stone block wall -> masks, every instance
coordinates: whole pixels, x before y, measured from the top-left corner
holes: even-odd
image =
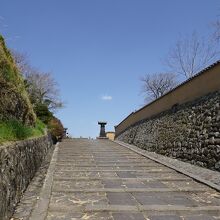
[[[48,150],[52,145],[51,138],[48,136],[43,136],[43,137],[21,141],[6,145],[0,147],[0,219],[3,220],[9,219],[12,214],[15,207],[17,203],[20,199],[23,193],[31,180],[40,166],[46,155]]]
[[[129,127],[123,132],[117,136],[117,140],[132,144],[149,151],[153,151],[160,154],[175,158],[204,167],[220,171],[220,91],[216,91],[191,102],[176,106],[169,110],[147,119],[139,122]]]

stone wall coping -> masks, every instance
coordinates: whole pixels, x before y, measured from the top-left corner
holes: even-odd
[[[211,170],[197,166],[172,158],[161,155],[156,153],[141,149],[133,145],[129,144],[119,141],[115,140],[117,141],[113,141],[113,142],[118,144],[131,150],[141,155],[166,166],[194,179],[199,182],[200,182],[220,192],[220,172]]]
[[[11,141],[10,141],[0,144],[0,149],[3,148],[17,145],[21,143],[32,141],[37,140],[41,138],[46,138],[44,137],[48,136],[48,134],[43,134],[45,135],[35,137],[31,137],[23,140]]]
[[[173,107],[191,102],[199,98],[209,94],[220,90],[220,79],[219,75],[220,67],[220,60],[217,61],[185,81],[181,83],[177,86],[168,92],[137,110],[134,111],[128,115],[128,116],[115,126],[115,132],[117,137],[122,133],[128,128],[132,126],[141,121],[146,120],[168,110],[172,109]]]

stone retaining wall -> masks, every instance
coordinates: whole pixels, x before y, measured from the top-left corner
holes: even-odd
[[[139,122],[127,128],[127,129],[117,136],[117,140],[132,144],[149,151],[153,151],[157,153],[185,161],[204,167],[220,171],[220,91],[218,91],[202,97],[191,102],[177,106],[175,106],[171,109],[163,112],[155,116]]]
[[[43,136],[43,137],[16,142],[5,146],[0,146],[0,219],[3,220],[9,219],[12,214],[15,207],[29,183],[34,176],[37,170],[40,166],[46,155],[48,150],[52,145],[51,138],[48,136]]]

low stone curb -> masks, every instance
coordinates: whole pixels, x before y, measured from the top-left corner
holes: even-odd
[[[46,218],[49,204],[51,193],[53,180],[53,176],[57,159],[58,151],[58,147],[59,143],[57,143],[54,150],[47,174],[42,188],[40,194],[39,199],[36,204],[33,210],[29,219],[30,220],[43,220]]]
[[[128,144],[120,141],[115,140],[113,142],[118,144],[131,150],[141,155],[166,166],[173,169],[202,183],[220,192],[220,172],[214,171],[200,167],[184,162],[158,154],[154,152],[150,152],[139,148],[133,145]]]

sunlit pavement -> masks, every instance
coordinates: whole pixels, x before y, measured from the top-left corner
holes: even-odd
[[[39,199],[29,219],[65,220],[72,219],[102,219],[127,220],[131,219],[140,220],[146,219],[155,220],[160,220],[164,219],[173,220],[183,219],[188,220],[203,220],[220,219],[220,194],[216,191],[203,184],[199,183],[188,177],[171,169],[144,157],[116,143],[106,140],[69,139],[59,144],[54,153],[44,185]]]

